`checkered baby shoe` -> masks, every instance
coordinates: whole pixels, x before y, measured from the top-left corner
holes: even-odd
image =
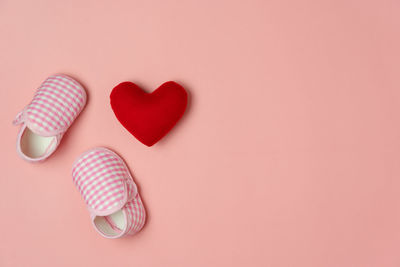
[[[31,162],[36,162],[44,160],[50,156],[57,148],[64,134],[82,110],[86,103],[86,93],[83,87],[75,80],[65,75],[59,74],[48,77],[37,90],[32,100],[16,117],[13,122],[14,125],[22,124],[17,139],[17,153],[24,159]]]
[[[115,153],[105,148],[98,147],[90,150],[82,154],[76,161],[73,166],[72,173],[73,181],[75,185],[84,199],[88,208],[94,228],[103,236],[107,238],[118,238],[128,234],[132,235],[138,232],[144,225],[146,217],[146,213],[136,186],[128,169],[123,160]]]

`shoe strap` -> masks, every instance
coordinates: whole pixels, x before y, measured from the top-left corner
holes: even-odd
[[[133,181],[131,177],[126,177],[125,179],[127,187],[127,191],[128,195],[127,201],[124,206],[126,205],[126,203],[130,202],[135,198],[138,193],[137,191],[137,187],[135,183]]]
[[[18,113],[15,118],[12,122],[13,125],[18,125],[23,123],[24,121],[23,111],[22,111]]]

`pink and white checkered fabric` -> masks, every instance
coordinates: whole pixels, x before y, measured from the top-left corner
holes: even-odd
[[[54,136],[65,132],[79,114],[85,105],[86,101],[86,93],[83,87],[75,80],[65,75],[59,74],[48,77],[37,90],[31,102],[27,105],[23,111],[18,114],[13,123],[16,124],[25,123],[28,128],[37,134],[44,136]]]
[[[125,229],[120,229],[120,234],[110,236],[100,229],[96,228],[103,236],[113,238],[122,236],[126,234],[134,234],[142,228],[145,222],[146,215],[144,207],[135,184],[127,167],[122,159],[112,151],[104,148],[95,148],[84,153],[77,159],[73,166],[72,175],[74,183],[85,201],[93,220],[98,216],[105,216],[106,218],[110,215],[118,211],[122,210],[125,220]],[[108,220],[111,228],[117,230],[111,219]]]

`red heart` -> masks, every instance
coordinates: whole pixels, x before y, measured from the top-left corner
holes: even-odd
[[[125,82],[121,83],[114,88],[110,95],[110,103],[115,115],[121,124],[134,136],[141,142],[148,146],[152,146],[168,133],[174,126],[182,116],[187,106],[187,94],[184,88],[172,80],[163,84],[153,92],[149,94],[143,91],[140,87],[133,83],[129,82]]]

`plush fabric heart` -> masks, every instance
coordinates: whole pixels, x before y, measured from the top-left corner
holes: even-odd
[[[148,146],[152,146],[168,133],[174,126],[182,116],[187,106],[187,94],[184,88],[172,80],[163,84],[153,92],[149,94],[145,92],[138,86],[131,82],[125,82],[121,83],[114,88],[110,95],[110,100],[111,106],[119,122],[134,136],[141,142]]]

